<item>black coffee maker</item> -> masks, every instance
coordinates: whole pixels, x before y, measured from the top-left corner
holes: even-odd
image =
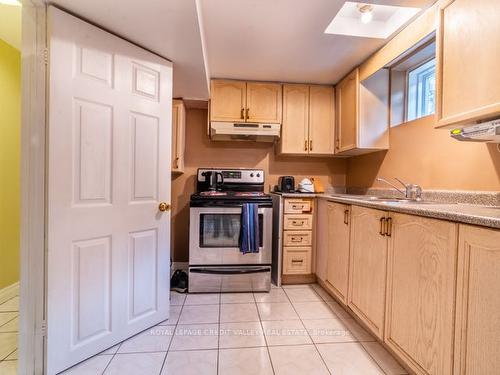
[[[202,175],[205,179],[204,183],[203,184],[203,191],[215,191],[220,190],[220,186],[224,183],[224,179],[222,173],[215,171],[206,171],[202,173]],[[219,175],[220,177],[220,182],[219,179]]]

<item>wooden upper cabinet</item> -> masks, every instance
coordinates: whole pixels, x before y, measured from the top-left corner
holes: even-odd
[[[186,117],[185,108],[184,104],[182,100],[173,100],[172,111],[172,173],[184,173],[184,164],[185,142],[185,125]]]
[[[456,312],[455,331],[454,375],[499,374],[500,370],[499,342],[500,330],[500,231],[464,225],[460,225],[458,260]]]
[[[245,121],[246,95],[246,82],[227,80],[211,80],[210,120],[213,121],[239,122]]]
[[[282,132],[280,142],[280,151],[284,154],[307,154],[309,145],[308,138],[309,97],[309,86],[298,84],[283,84],[283,117]]]
[[[359,69],[355,69],[336,86],[337,115],[336,152],[339,153],[351,150],[356,148],[357,144],[358,113],[359,101]]]
[[[349,247],[350,225],[350,206],[331,202],[328,202],[327,214],[328,232],[327,244],[328,248],[327,265],[327,286],[336,297],[345,304],[347,304],[348,283],[349,263]]]
[[[282,84],[271,83],[247,82],[246,103],[246,112],[245,114],[247,122],[272,123],[282,123]]]
[[[334,88],[330,86],[310,86],[309,126],[309,154],[328,155],[334,154],[335,134],[335,99]]]
[[[351,226],[349,276],[348,305],[361,321],[379,338],[383,339],[385,306],[387,254],[387,237],[382,233],[383,221],[386,216],[386,212],[357,206],[353,206],[351,213]]]
[[[495,117],[500,115],[500,70],[497,63],[500,58],[500,8],[498,0],[456,0],[447,2],[441,6],[438,39],[437,83],[437,126],[447,126]]]
[[[359,75],[359,69],[355,69],[336,86],[336,103],[337,123],[335,152],[340,155],[352,156],[389,149],[389,101],[390,89],[388,69],[381,69],[360,82]]]
[[[388,346],[406,362],[416,374],[450,375],[455,373],[452,371],[453,345],[453,328],[455,301],[455,292],[457,249],[457,223],[402,214],[391,214],[392,223],[388,230],[391,234],[389,242],[385,340]],[[476,374],[489,372],[472,372]]]
[[[285,84],[283,87],[283,113],[282,136],[280,143],[280,154],[286,154],[299,155],[303,154],[320,155],[334,155],[335,109],[335,103],[334,88],[330,86],[320,86],[300,84]]]

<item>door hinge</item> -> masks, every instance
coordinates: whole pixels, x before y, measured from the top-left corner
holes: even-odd
[[[47,335],[47,324],[46,320],[44,320],[41,322],[40,331],[42,337],[46,337]]]
[[[42,56],[44,64],[47,65],[49,64],[49,52],[48,48],[44,48],[42,52]]]

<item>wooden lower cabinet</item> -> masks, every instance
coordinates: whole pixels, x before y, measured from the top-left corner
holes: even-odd
[[[349,247],[350,225],[350,206],[338,203],[328,202],[327,211],[328,234],[327,239],[327,246],[328,250],[327,257],[327,273],[326,284],[339,300],[347,305],[348,282],[349,264]]]
[[[457,224],[445,221],[402,214],[391,214],[388,232],[390,232],[387,277],[387,292],[385,334],[384,341],[395,353],[399,355],[416,374],[426,374],[443,375],[452,374],[453,342],[453,334],[457,249]]]
[[[454,368],[453,375],[500,374],[500,234],[500,230],[493,230],[465,225],[460,225],[459,230],[458,266],[457,279]]]
[[[387,212],[357,206],[353,206],[351,213],[351,225],[349,279],[348,298],[348,305],[361,321],[379,338],[383,339],[385,304],[387,253],[387,237],[380,231]]]

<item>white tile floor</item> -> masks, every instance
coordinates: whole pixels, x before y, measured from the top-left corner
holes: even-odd
[[[273,288],[270,293],[257,293],[186,295],[172,293],[170,319],[66,371],[65,375],[137,374],[148,375],[194,375],[229,374],[233,375],[262,374],[333,374],[338,375],[367,374],[406,374],[406,372],[380,344],[342,309],[321,287],[316,285],[286,286],[282,288]]]
[[[17,357],[18,339],[19,305],[19,297],[16,296],[0,304],[0,375],[13,375],[17,373]]]
[[[263,374],[333,374],[338,375],[367,374],[406,374],[406,372],[382,346],[341,308],[321,287],[316,285],[286,286],[282,288],[273,288],[270,293],[257,293],[190,295],[172,293],[171,318],[66,371],[65,375],[139,374],[144,375],[195,375],[228,374],[232,375]],[[0,309],[0,329],[0,361],[0,375],[15,374],[17,363],[17,307],[14,300]],[[15,336],[15,345],[9,338],[9,334]],[[15,307],[15,311],[5,309]]]

